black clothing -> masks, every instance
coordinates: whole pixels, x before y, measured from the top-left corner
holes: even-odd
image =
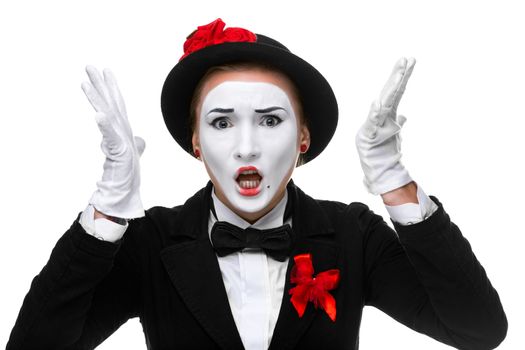
[[[283,263],[290,254],[291,242],[293,232],[290,225],[286,224],[275,228],[261,230],[251,227],[244,229],[225,221],[216,221],[212,227],[210,238],[216,254],[221,257],[240,251],[246,248],[254,248],[264,250],[265,254]]]
[[[146,211],[146,217],[132,220],[122,240],[117,244],[101,241],[86,233],[79,222],[80,214],[56,245],[47,264],[34,280],[24,302],[6,349],[93,349],[130,318],[140,317],[148,349],[242,349],[243,345],[232,316],[217,259],[208,237],[208,222],[212,186],[210,182],[182,205],[172,208],[154,207]],[[405,226],[393,222],[396,232],[389,227],[383,219],[361,203],[344,204],[339,202],[313,199],[304,193],[290,181],[287,188],[292,207],[293,242],[290,257],[304,253],[311,253],[315,273],[337,268],[340,272],[339,287],[329,292],[336,298],[337,318],[333,323],[324,311],[309,304],[303,317],[299,318],[290,301],[290,272],[294,258],[289,260],[282,305],[269,349],[357,349],[361,316],[364,305],[373,305],[414,330],[461,349],[490,349],[497,346],[506,336],[507,320],[497,293],[458,227],[453,223],[436,197],[430,196],[439,208],[427,219],[417,224]]]

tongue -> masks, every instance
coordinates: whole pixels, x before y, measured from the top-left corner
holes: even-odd
[[[245,175],[247,174],[241,174],[237,179],[238,183],[240,181],[254,181],[261,180],[261,176],[257,174],[251,174]]]

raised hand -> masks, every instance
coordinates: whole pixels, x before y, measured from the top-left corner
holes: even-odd
[[[140,196],[140,165],[139,160],[145,148],[145,141],[138,136],[134,137],[127,117],[125,105],[115,79],[110,70],[105,69],[102,76],[96,68],[87,65],[86,71],[90,81],[82,83],[82,89],[96,112],[95,117],[98,127],[102,134],[101,148],[106,157],[103,167],[103,175],[101,180],[97,182],[97,189],[93,194],[89,202],[100,212],[106,215],[126,219],[136,218],[144,216],[144,211]]]
[[[396,64],[378,99],[373,102],[367,119],[356,134],[355,141],[360,160],[361,166],[364,172],[364,185],[371,194],[383,194],[410,183],[412,179],[400,161],[401,155],[401,140],[400,131],[406,120],[405,116],[397,115],[397,108],[415,64],[414,58],[407,59],[403,57]]]

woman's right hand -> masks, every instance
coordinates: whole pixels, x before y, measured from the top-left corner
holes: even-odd
[[[101,180],[97,182],[97,189],[93,194],[89,202],[98,211],[106,215],[118,218],[129,219],[145,216],[140,196],[140,165],[139,160],[145,148],[145,141],[138,136],[134,137],[127,117],[125,105],[112,72],[108,69],[104,69],[102,76],[98,70],[91,66],[87,66],[86,71],[90,81],[82,83],[82,89],[96,112],[95,118],[102,135],[101,148],[106,157],[103,167],[104,171]]]

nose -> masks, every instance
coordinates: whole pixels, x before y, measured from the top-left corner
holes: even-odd
[[[261,155],[258,139],[251,127],[246,127],[242,129],[238,137],[238,141],[234,152],[234,156],[236,159],[251,160],[257,159]]]

